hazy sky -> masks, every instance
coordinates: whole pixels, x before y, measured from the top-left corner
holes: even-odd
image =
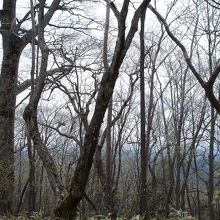
[[[97,4],[93,4],[93,8],[90,9],[90,12],[94,19],[95,20],[103,21],[105,16],[105,5],[104,0],[100,2],[102,3]],[[30,7],[30,0],[17,0],[17,18],[20,19],[29,11]],[[148,27],[147,28],[150,32],[151,30],[152,29],[156,28],[160,25],[155,17],[150,11],[147,11],[147,19],[146,23]],[[164,15],[165,15],[167,6],[173,0],[157,0],[156,2],[158,10]],[[129,26],[130,21],[132,17],[132,15],[134,11],[132,7],[131,6],[127,21],[127,25]],[[1,62],[2,53],[2,49],[1,36],[0,38],[0,64]],[[121,2],[122,4],[122,0],[114,0],[115,4],[120,8]],[[100,35],[100,37],[103,37],[103,32],[95,32],[94,31],[95,35]],[[111,21],[114,26],[114,21],[115,19],[113,15],[111,13]],[[25,24],[26,26],[25,28],[29,29],[31,26],[30,22]],[[75,19],[76,17],[72,18],[68,16],[68,20],[65,21],[71,23],[71,19]],[[180,5],[184,3],[182,2],[188,2],[188,0],[183,1],[179,0],[178,3]],[[3,4],[3,0],[0,0],[0,8],[2,8]],[[47,0],[47,5],[51,4],[52,0]],[[138,1],[134,2],[133,6],[138,5]],[[151,2],[153,5],[156,1],[152,0]],[[59,16],[63,17],[64,15],[60,14]],[[38,1],[34,0],[34,3]],[[55,16],[55,18],[59,18],[57,17]],[[92,24],[95,25],[95,23]]]

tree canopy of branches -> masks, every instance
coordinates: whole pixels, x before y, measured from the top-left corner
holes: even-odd
[[[129,218],[135,215],[141,215],[145,219],[168,219],[177,214],[195,216],[197,220],[207,219],[214,220],[219,218],[218,194],[219,182],[218,173],[219,151],[219,115],[220,111],[219,88],[220,56],[219,51],[220,5],[216,0],[158,1],[143,0],[138,2],[128,0],[116,1],[26,0],[4,0],[0,11],[1,55],[0,92],[0,216],[18,215],[25,211],[29,217],[34,213],[65,219],[86,219],[94,215],[103,215],[115,220],[119,216]]]

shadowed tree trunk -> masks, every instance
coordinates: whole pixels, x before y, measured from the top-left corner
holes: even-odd
[[[0,11],[0,16],[1,26],[0,31],[2,35],[3,47],[3,57],[1,69],[0,82],[0,149],[0,215],[6,214],[12,212],[13,203],[14,181],[14,122],[15,114],[16,92],[18,69],[19,60],[22,49],[22,41],[16,35],[13,31],[13,24],[15,16],[16,1],[12,0],[4,0],[3,5],[3,10]]]
[[[215,131],[216,117],[215,110],[213,106],[211,106],[211,116],[210,135],[209,151],[208,160],[209,167],[208,182],[208,198],[209,216],[209,220],[215,220],[215,208],[213,204],[215,186],[214,185],[214,179],[215,173],[214,175],[215,167],[215,160],[214,162],[215,156]],[[208,22],[207,26],[208,32],[207,31],[208,45],[208,58],[210,77],[211,77],[215,65],[216,65],[213,61],[213,48],[217,46],[213,43],[214,41],[212,38],[211,34],[210,34],[212,29],[211,18],[213,15],[214,10],[213,12],[210,8],[208,4],[207,3],[206,10]]]
[[[141,157],[140,164],[140,213],[141,215],[145,215],[145,219],[146,219],[147,212],[146,214],[147,209],[147,164],[148,156],[147,154],[145,133],[146,131],[145,127],[146,123],[145,114],[145,78],[144,73],[145,53],[145,42],[144,38],[145,22],[145,18],[146,10],[144,10],[141,16],[141,20],[140,41],[140,113],[141,121],[140,134],[141,142],[140,159]]]
[[[197,163],[196,158],[197,160],[196,155],[195,153],[194,156],[194,163],[196,178],[196,198],[197,202],[196,200],[197,204],[196,204],[197,206],[196,211],[198,212],[196,213],[197,215],[198,220],[201,220],[201,203],[200,198],[199,183],[199,176]]]
[[[215,130],[215,111],[213,107],[211,107],[211,122],[210,135],[209,152],[209,157],[208,155],[209,163],[209,168],[208,185],[208,198],[209,216],[209,220],[214,220],[215,218],[215,212],[213,203],[214,195],[214,148]]]

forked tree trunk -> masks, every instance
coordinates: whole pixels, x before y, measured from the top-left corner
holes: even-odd
[[[110,65],[107,70],[104,74],[100,83],[100,86],[96,101],[94,112],[90,123],[86,132],[82,149],[82,152],[79,158],[71,183],[70,187],[70,191],[68,195],[64,200],[62,204],[55,210],[56,215],[64,218],[70,220],[76,218],[76,213],[77,207],[83,196],[88,179],[89,173],[93,162],[93,158],[98,141],[100,128],[102,124],[105,113],[110,99],[112,95],[119,72],[120,67],[123,61],[127,51],[136,32],[138,27],[138,23],[140,16],[145,8],[149,5],[150,0],[144,0],[140,5],[136,11],[131,22],[131,26],[129,31],[127,37],[125,37],[126,24],[126,19],[128,11],[129,4],[130,0],[124,0],[121,11],[119,12],[112,1],[110,4],[110,6],[116,17],[118,22],[118,35],[113,57]]]

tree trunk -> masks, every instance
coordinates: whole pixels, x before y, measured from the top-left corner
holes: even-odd
[[[198,170],[197,161],[196,161],[197,159],[195,153],[194,156],[194,164],[196,176],[196,195],[197,207],[196,212],[197,210],[197,216],[198,220],[201,220],[201,205],[200,198],[199,183],[199,177]]]
[[[114,196],[112,190],[112,162],[112,134],[111,136],[112,128],[112,96],[111,98],[108,105],[107,123],[106,132],[106,164],[105,183],[104,188],[105,206],[108,213],[114,213]],[[109,2],[107,2],[106,7],[106,11],[105,30],[104,34],[103,53],[103,62],[105,71],[107,71],[108,67],[109,67],[108,62],[108,42],[110,13],[110,7]]]
[[[3,3],[3,10],[0,18],[1,22],[1,26],[0,31],[2,35],[3,47],[3,56],[0,79],[0,146],[0,211],[0,216],[12,212],[13,203],[14,181],[14,123],[15,115],[16,93],[17,80],[19,60],[22,49],[22,43],[20,39],[13,32],[12,27],[13,21],[15,17],[15,13],[16,1],[12,0],[5,0]]]
[[[112,97],[110,101],[109,100],[107,119],[106,138],[106,173],[105,178],[106,176],[105,189],[105,203],[108,213],[113,213],[114,211],[114,196],[112,190],[112,162],[113,164],[112,157],[112,137],[111,133],[112,113]]]
[[[211,122],[210,139],[209,156],[209,168],[208,185],[208,198],[209,216],[209,220],[214,220],[215,218],[215,214],[214,207],[212,201],[213,203],[214,193],[214,147],[215,129],[215,112],[213,107],[211,107]]]
[[[145,80],[144,73],[145,53],[145,42],[144,38],[145,22],[145,18],[146,10],[144,10],[141,16],[141,20],[140,41],[140,108],[141,126],[140,130],[141,134],[140,133],[141,140],[140,167],[140,214],[142,215],[146,215],[147,207],[147,162],[148,158],[147,156],[145,132],[146,132],[145,125],[146,127],[145,110]]]
[[[8,214],[12,212],[13,203],[14,181],[14,123],[15,117],[16,95],[19,62],[21,53],[23,49],[32,38],[30,30],[25,36],[21,38],[17,35],[16,30],[16,0],[3,0],[3,10],[0,10],[0,21],[1,23],[0,32],[2,36],[3,48],[3,57],[1,69],[0,82],[0,150],[1,154],[0,155],[0,215]],[[54,0],[45,17],[45,24],[46,26],[56,10],[61,0]]]
[[[215,220],[215,211],[213,203],[214,195],[214,171],[215,167],[214,162],[214,156],[215,134],[215,125],[216,121],[215,112],[214,106],[211,106],[211,118],[210,139],[209,154],[208,161],[209,167],[208,186],[208,198],[209,216],[209,220]],[[214,68],[215,68],[215,64],[213,62],[213,47],[215,47],[215,44],[212,43],[213,40],[211,34],[212,25],[211,22],[211,16],[213,15],[210,10],[208,3],[207,4],[207,8],[206,8],[208,23],[207,27],[208,31],[208,37],[207,35],[208,41],[208,59],[210,75],[210,79],[212,77],[212,73]],[[217,100],[218,102],[218,106],[219,104],[219,100]]]
[[[49,180],[50,185],[56,198],[56,202],[59,203],[60,198],[64,196],[65,190],[61,180],[55,163],[47,148],[44,143],[42,139],[38,128],[37,115],[38,104],[44,88],[46,77],[46,73],[48,61],[49,51],[44,39],[44,1],[40,2],[38,21],[39,19],[38,33],[39,37],[38,38],[39,46],[41,50],[42,55],[41,60],[40,72],[35,86],[32,85],[31,95],[29,102],[24,111],[23,117],[26,123],[27,130],[29,135],[33,142],[34,147],[38,153],[39,156],[42,161],[46,171],[47,171],[47,175]]]
[[[32,145],[31,140],[29,136],[27,136],[27,145],[28,149],[29,165],[29,178],[28,195],[28,210],[29,214],[32,214],[35,210],[36,212],[36,177],[35,179],[36,174],[35,157],[34,153],[34,149]]]

